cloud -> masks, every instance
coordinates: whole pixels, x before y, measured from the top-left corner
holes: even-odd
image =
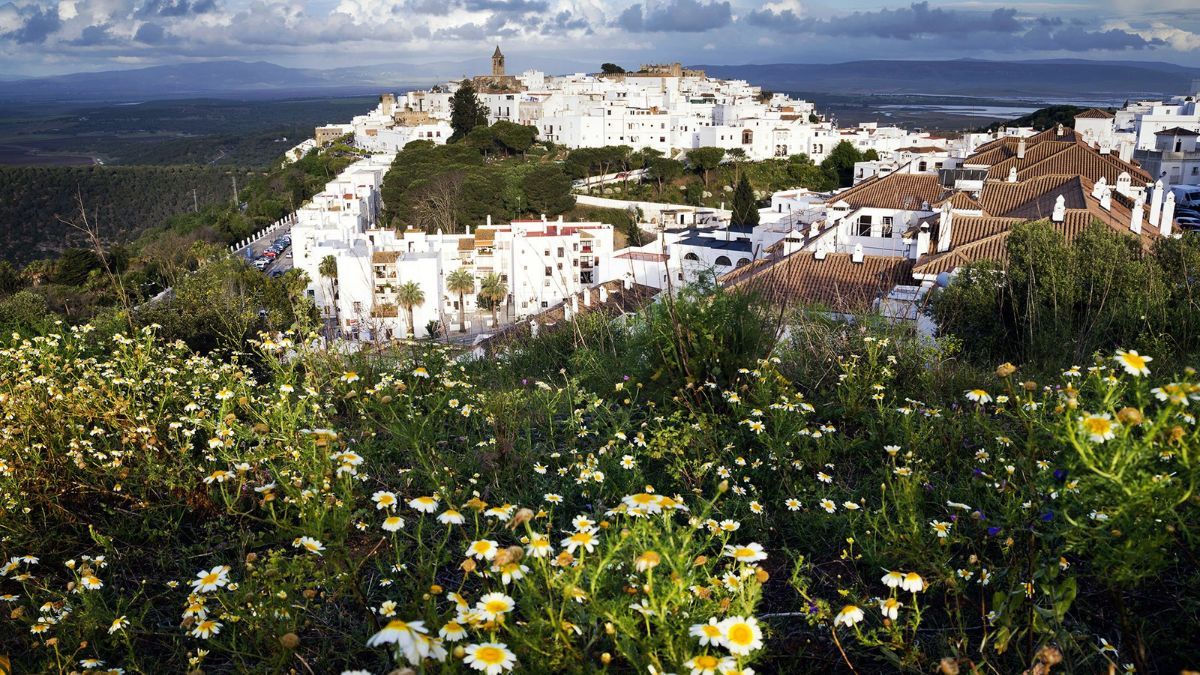
[[[8,29],[0,34],[0,38],[9,39],[19,44],[43,44],[50,35],[58,31],[62,26],[62,21],[56,7],[48,9],[35,5],[30,5],[18,7],[12,3],[8,3],[0,8],[4,10],[4,26]]]
[[[613,24],[630,32],[702,32],[729,25],[733,19],[729,1],[672,0],[651,8],[648,3],[644,10],[642,4],[634,4],[622,12]]]
[[[1105,27],[1114,30],[1118,30],[1136,34],[1142,38],[1164,44],[1176,51],[1184,52],[1200,50],[1200,35],[1166,23],[1161,21],[1155,21],[1150,23],[1148,27],[1134,27],[1125,22],[1109,22]]]
[[[548,10],[548,3],[541,0],[466,0],[463,5],[466,10],[475,12],[484,11],[517,14],[523,14],[539,12],[544,12]]]
[[[163,27],[155,23],[146,22],[142,24],[138,29],[134,36],[135,41],[151,45],[157,45],[163,43],[167,33]]]
[[[987,11],[958,10],[935,7],[924,1],[913,3],[907,8],[861,11],[838,17],[823,19],[802,17],[791,9],[760,9],[746,14],[741,20],[752,26],[786,32],[840,37],[897,39],[901,40],[936,39],[955,46],[968,45],[974,49],[1003,52],[1022,51],[1069,51],[1073,52],[1138,50],[1158,47],[1168,44],[1166,34],[1142,33],[1123,27],[1107,26],[1099,30],[1089,30],[1082,21],[1072,20],[1068,26],[1061,17],[1051,16],[1021,18],[1016,8],[1002,7]],[[1181,43],[1187,43],[1183,36],[1171,36]]]
[[[837,36],[890,38],[908,40],[921,36],[965,35],[988,32],[1013,34],[1022,30],[1024,26],[1017,19],[1017,10],[1012,8],[997,8],[990,12],[977,12],[950,10],[930,6],[929,2],[916,2],[905,8],[858,12],[828,20],[802,19],[792,10],[760,10],[749,13],[745,20],[752,25],[765,28],[816,33]]]
[[[70,40],[69,44],[76,46],[96,46],[114,43],[114,38],[109,32],[109,25],[89,25],[82,29],[80,36],[74,40]]]
[[[179,17],[209,13],[217,9],[215,0],[148,0],[137,12],[137,16]]]

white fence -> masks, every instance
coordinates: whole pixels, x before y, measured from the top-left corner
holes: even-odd
[[[717,209],[687,205],[638,201],[630,201],[586,195],[576,195],[576,203],[580,205],[599,207],[626,211],[631,207],[641,210],[643,221],[642,226],[653,231],[659,231],[666,226],[714,226],[728,221],[731,216],[731,211],[724,209]]]
[[[282,228],[289,227],[295,223],[296,219],[295,213],[292,213],[273,223],[249,237],[230,246],[230,252],[236,254],[241,254],[247,249],[264,238],[276,232]]]

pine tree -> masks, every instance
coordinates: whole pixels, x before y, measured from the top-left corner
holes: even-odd
[[[479,101],[474,87],[470,80],[464,79],[454,94],[451,100],[451,125],[454,131],[448,140],[453,143],[464,137],[473,129],[479,126],[487,126],[487,118],[490,112],[488,108]]]
[[[736,187],[733,198],[732,207],[732,224],[752,227],[759,224],[759,213],[753,190],[746,176],[743,173]]]

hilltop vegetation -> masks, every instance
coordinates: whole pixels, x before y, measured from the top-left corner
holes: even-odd
[[[1055,105],[1043,108],[1017,118],[1007,121],[994,123],[979,130],[981,131],[992,132],[1008,127],[1030,127],[1040,131],[1052,128],[1060,124],[1068,128],[1073,128],[1076,116],[1090,108],[1068,105]]]
[[[154,167],[0,167],[0,224],[0,250],[4,258],[22,263],[57,254],[69,246],[81,243],[85,236],[60,220],[77,218],[80,198],[93,221],[100,224],[106,235],[117,241],[128,241],[180,214],[192,211],[197,204],[205,206],[222,201],[233,202],[232,178],[247,186],[255,173],[245,170],[192,166]]]

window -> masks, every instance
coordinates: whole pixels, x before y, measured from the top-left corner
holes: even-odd
[[[743,145],[750,145],[753,141],[753,134],[752,130],[743,130],[742,135],[742,141],[741,141]]]
[[[918,166],[919,171],[924,172],[928,169],[928,165],[926,161],[921,161]]]
[[[716,258],[715,265],[719,266],[723,266],[727,267],[732,265],[731,260],[726,256],[723,255]]]
[[[693,251],[688,253],[684,255],[684,260],[694,261],[698,261],[699,259],[697,255]]]
[[[357,314],[361,313],[362,309],[361,302],[359,301],[353,301],[353,313]]]
[[[860,236],[871,236],[872,216],[868,215],[860,215],[858,222],[857,235]]]
[[[546,268],[545,266],[545,272],[544,276],[549,277],[553,276],[553,271],[552,267],[547,266]]]
[[[557,257],[563,257],[565,253],[565,251],[564,247],[558,247],[557,252]]]
[[[886,216],[882,218],[882,231],[881,236],[885,237],[889,237],[893,235],[893,218]]]

